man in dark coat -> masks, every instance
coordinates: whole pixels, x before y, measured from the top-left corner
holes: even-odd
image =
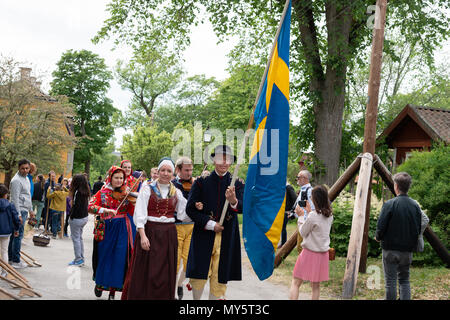
[[[411,295],[410,290],[409,271],[412,260],[412,253],[417,246],[418,238],[421,231],[421,219],[422,215],[421,210],[417,202],[409,197],[407,193],[411,184],[412,180],[411,176],[405,172],[401,172],[394,175],[394,189],[396,193],[396,197],[384,203],[378,219],[375,240],[381,241],[383,266],[386,292],[386,300],[396,300],[397,294],[397,279],[399,283],[400,300],[410,300]]]
[[[47,225],[46,232],[50,228],[52,219],[52,213],[49,209],[49,207],[51,200],[49,200],[46,196],[49,188],[50,186],[52,190],[54,190],[56,182],[56,176],[55,171],[51,170],[48,175],[49,177],[46,181],[44,187],[44,207],[42,212],[41,221],[41,222],[44,226]],[[48,221],[48,223],[45,222]]]
[[[230,187],[232,176],[228,171],[231,164],[236,158],[229,147],[224,144],[216,147],[211,157],[216,168],[209,176],[198,178],[194,183],[190,192],[186,208],[186,213],[195,222],[190,247],[186,273],[186,277],[190,279],[190,284],[193,289],[194,300],[200,299],[208,277],[210,278],[210,300],[224,299],[227,282],[233,280],[241,280],[241,253],[239,229],[237,214],[242,212],[244,185],[237,179],[234,187]],[[222,227],[219,223],[226,198],[229,203]]]
[[[104,183],[101,176],[99,176],[97,181],[94,184],[92,191],[92,195],[94,195],[103,187]]]

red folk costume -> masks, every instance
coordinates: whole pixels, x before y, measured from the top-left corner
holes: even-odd
[[[95,236],[94,243],[93,263],[94,273],[94,279],[96,283],[96,293],[102,290],[110,291],[112,294],[116,291],[122,290],[125,275],[125,271],[128,267],[134,242],[135,232],[135,226],[131,214],[132,209],[131,204],[127,199],[123,200],[123,193],[115,191],[111,185],[111,179],[114,174],[119,171],[125,173],[123,169],[113,166],[108,173],[108,177],[105,182],[105,186],[98,192],[94,196],[89,203],[88,207],[88,211],[93,214],[98,215],[96,227],[94,231]],[[111,209],[116,210],[122,203],[115,217],[105,213],[103,209]],[[103,225],[105,228],[98,228]]]
[[[131,172],[130,175],[126,175],[126,184],[125,182],[126,187],[128,187],[131,192],[136,192],[139,186],[139,185],[138,181],[136,184],[137,179],[132,175],[133,171],[131,168]],[[130,205],[130,209],[129,213],[130,213],[132,217],[134,214],[134,205],[132,202]],[[124,160],[120,162],[120,167],[123,168],[123,164],[127,162],[129,162],[131,166],[131,161],[129,160]]]

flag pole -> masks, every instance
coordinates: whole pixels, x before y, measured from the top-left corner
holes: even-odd
[[[236,165],[234,170],[230,187],[234,187],[238,172],[240,164],[244,158],[245,148],[249,138],[249,129],[251,129],[253,125],[254,119],[254,113],[255,109],[260,97],[265,80],[267,76],[270,64],[273,57],[274,52],[283,23],[287,13],[287,10],[289,6],[290,0],[286,0],[282,15],[275,37],[269,57],[259,88],[252,111],[250,117],[247,128],[245,132],[244,137],[237,160]],[[223,226],[223,222],[229,203],[229,202],[226,198],[222,212],[219,224]]]

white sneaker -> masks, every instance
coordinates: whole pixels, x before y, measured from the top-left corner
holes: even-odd
[[[7,278],[5,277],[9,274],[4,270],[2,270],[0,274],[1,276]]]
[[[20,269],[28,267],[28,265],[22,261],[18,263],[13,262],[12,264],[12,268],[13,267],[16,269]]]

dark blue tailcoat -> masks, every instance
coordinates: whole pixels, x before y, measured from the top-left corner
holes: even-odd
[[[215,231],[205,230],[205,225],[211,219],[219,223],[225,200],[225,192],[227,188],[231,183],[232,177],[228,171],[223,177],[218,176],[214,170],[208,177],[196,179],[193,185],[187,202],[186,211],[187,215],[195,222],[190,247],[187,265],[186,278],[207,279],[208,275],[215,235]],[[229,206],[223,225],[224,229],[222,233],[218,278],[219,283],[227,283],[227,281],[242,279],[241,270],[241,251],[239,229],[239,225],[237,217],[237,213],[242,213],[244,186],[238,179],[235,183],[235,192],[239,203],[235,211]],[[203,202],[203,211],[196,210],[195,202]]]

